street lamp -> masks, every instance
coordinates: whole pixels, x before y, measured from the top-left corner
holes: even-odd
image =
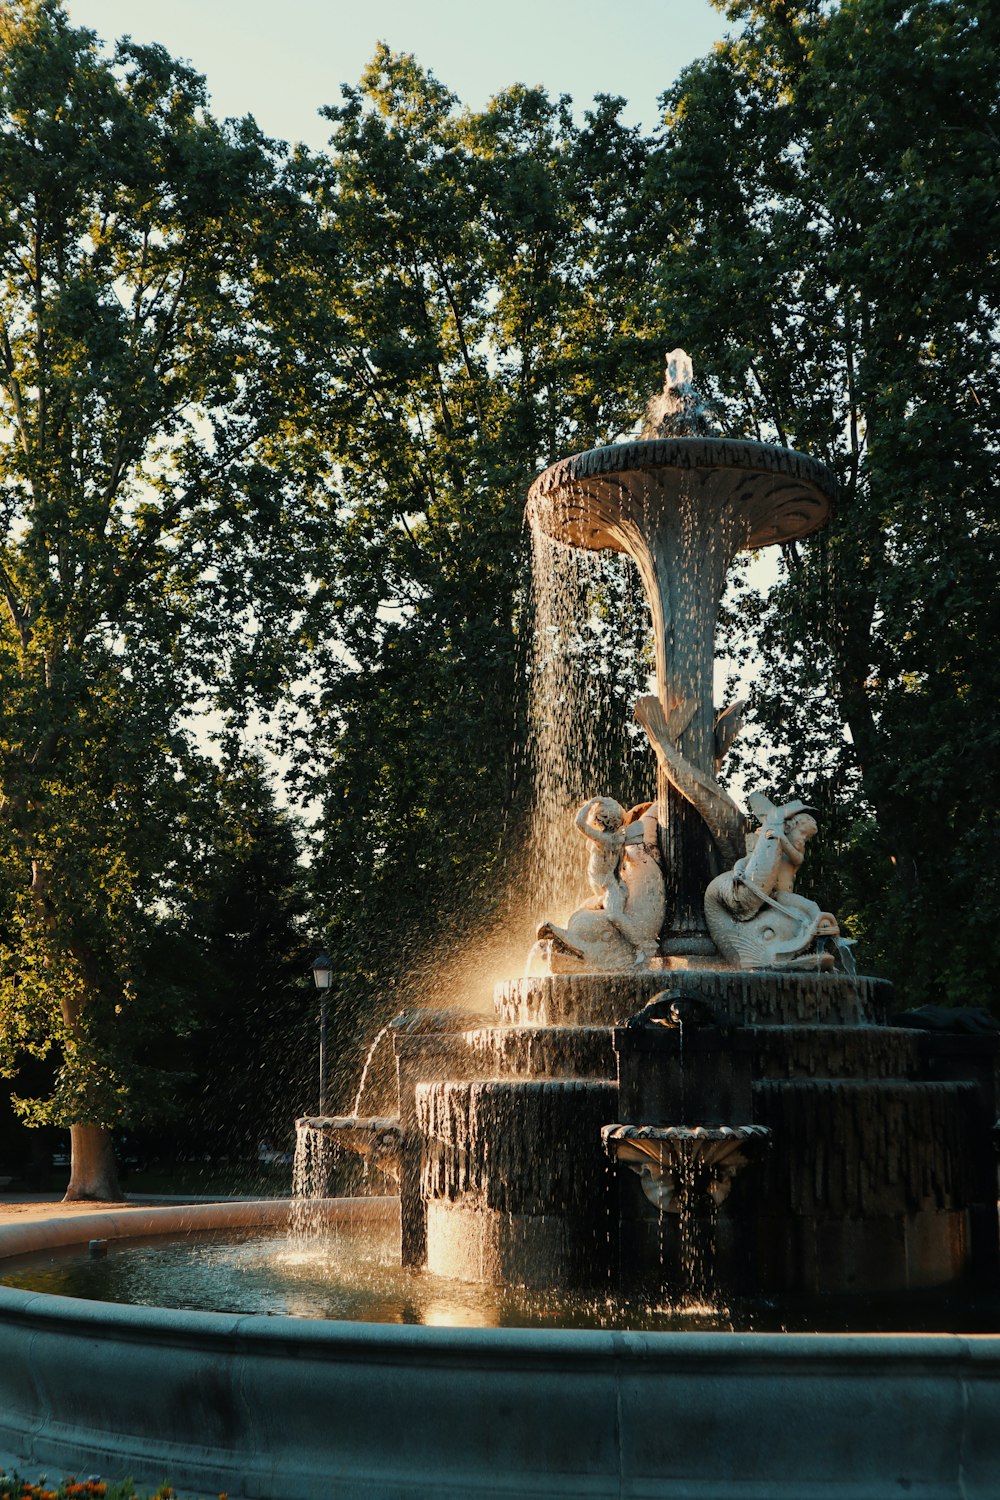
[[[333,976],[333,966],[328,955],[322,951],[313,962],[311,968],[314,983],[320,994],[319,1086],[319,1116],[326,1114],[326,1026],[328,998]]]

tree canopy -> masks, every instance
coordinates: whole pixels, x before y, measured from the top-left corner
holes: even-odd
[[[729,431],[789,443],[826,460],[839,476],[841,501],[828,531],[785,551],[779,584],[765,595],[737,585],[726,606],[727,643],[755,679],[740,768],[749,785],[808,799],[819,809],[827,853],[811,862],[814,887],[912,999],[982,1000],[995,959],[997,754],[998,174],[998,17],[964,0],[730,0],[731,35],[666,93],[664,127],[649,139],[622,121],[621,101],[601,96],[580,119],[569,101],[516,85],[473,112],[411,57],[380,48],[359,84],[331,106],[325,154],[268,142],[251,120],[215,121],[199,76],[154,45],[104,47],[51,0],[12,0],[0,14],[0,1061],[9,1075],[27,1053],[56,1059],[55,1092],[20,1107],[74,1133],[73,1194],[115,1190],[107,1132],[163,1092],[161,1036],[182,1030],[219,1058],[243,996],[225,980],[227,954],[257,971],[239,1074],[253,1073],[273,1030],[307,1024],[293,977],[307,923],[325,936],[337,971],[334,1024],[347,1072],[359,1034],[421,994],[424,954],[499,909],[516,870],[529,807],[526,668],[532,651],[524,494],[540,466],[632,431],[672,344],[689,348]],[[611,572],[594,585],[589,629],[610,647],[588,690],[612,791],[640,791],[625,718],[645,672],[638,593]],[[306,810],[309,868],[246,740],[262,724],[292,798]],[[205,996],[170,978],[198,950]]]
[[[603,441],[634,420],[640,391],[656,377],[661,351],[641,323],[639,273],[624,249],[623,229],[634,209],[627,182],[641,182],[644,142],[620,120],[620,101],[602,99],[578,126],[567,103],[519,86],[500,95],[482,112],[468,111],[412,58],[382,48],[358,86],[327,111],[332,132],[328,156],[298,163],[298,179],[317,216],[299,274],[310,279],[310,352],[325,399],[309,420],[335,471],[337,518],[308,620],[313,671],[297,709],[308,729],[299,762],[300,786],[321,808],[314,875],[343,1008],[354,1018],[396,1007],[421,984],[424,953],[501,897],[504,865],[522,826],[529,789],[518,746],[524,734],[525,612],[530,573],[523,511],[526,486],[535,470],[559,451]]]
[[[699,355],[732,430],[792,444],[829,462],[841,483],[836,517],[825,533],[786,553],[783,579],[763,602],[746,597],[731,617],[737,635],[750,627],[758,657],[750,711],[775,748],[773,785],[809,797],[820,809],[837,853],[812,867],[851,916],[869,964],[886,968],[914,999],[932,996],[982,1003],[996,959],[998,750],[997,659],[998,319],[1000,312],[997,15],[962,0],[843,0],[837,5],[738,0],[726,12],[742,26],[708,58],[688,70],[666,97],[667,127],[652,170],[672,240],[656,261],[660,316]]]
[[[4,862],[11,897],[0,950],[0,1052],[10,1067],[21,1051],[57,1049],[61,1062],[53,1098],[23,1105],[28,1114],[72,1127],[76,1152],[71,1193],[107,1192],[115,1185],[103,1128],[119,1120],[142,1092],[132,1058],[151,924],[170,902],[209,765],[194,733],[196,718],[212,706],[239,723],[251,688],[275,693],[274,653],[293,611],[315,506],[292,444],[279,442],[288,402],[272,376],[284,330],[271,309],[281,236],[292,199],[282,197],[277,150],[250,121],[218,123],[207,113],[203,80],[156,47],[123,42],[107,57],[90,32],[73,29],[56,0],[16,0],[0,14],[0,622],[0,781]]]

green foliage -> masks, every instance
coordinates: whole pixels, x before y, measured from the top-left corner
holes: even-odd
[[[72,29],[57,0],[14,0],[0,15],[0,675],[0,851],[5,881],[0,967],[0,1060],[12,1070],[22,1053],[57,1048],[62,1065],[54,1098],[24,1108],[40,1121],[104,1125],[124,1119],[144,1080],[133,1061],[147,1022],[150,945],[183,877],[188,830],[215,772],[191,734],[195,715],[216,704],[237,731],[252,700],[271,702],[280,688],[287,619],[303,586],[300,558],[314,543],[322,497],[295,444],[281,441],[289,410],[279,380],[283,330],[276,289],[297,204],[280,182],[279,154],[249,120],[218,125],[207,112],[203,80],[159,49],[123,41],[108,58],[88,32]]]
[[[338,493],[337,521],[324,556],[326,571],[302,626],[314,647],[313,668],[303,704],[309,735],[300,745],[299,786],[321,809],[314,879],[340,981],[338,1006],[348,1030],[361,1012],[397,1010],[404,994],[394,989],[440,933],[487,910],[500,898],[502,855],[512,849],[527,793],[515,746],[524,739],[525,609],[529,568],[522,510],[533,472],[565,451],[607,440],[632,421],[660,363],[659,344],[639,322],[640,276],[621,246],[646,148],[619,119],[619,101],[601,100],[582,128],[574,125],[568,102],[517,85],[478,113],[466,110],[411,58],[380,49],[360,85],[327,111],[332,131],[328,158],[299,161],[292,171],[318,212],[313,239],[302,251],[298,275],[309,280],[309,357],[324,400],[310,411],[310,424],[328,453]]]
[[[997,909],[997,851],[992,828],[998,793],[996,608],[998,440],[997,328],[1000,311],[997,14],[961,0],[843,0],[837,5],[740,2],[727,10],[744,28],[684,76],[666,99],[669,127],[657,165],[658,191],[677,238],[657,264],[662,317],[709,371],[733,429],[790,442],[831,463],[841,484],[840,504],[830,530],[786,555],[783,580],[766,601],[736,600],[734,630],[755,632],[764,659],[750,704],[772,746],[772,788],[798,791],[818,804],[837,853],[824,870],[828,900],[855,914],[868,964],[887,968],[915,1001],[933,995],[981,1003],[998,959],[995,927],[983,915]]]
[[[162,937],[163,973],[171,976],[177,993],[171,1009],[191,1018],[174,1061],[189,1077],[178,1092],[178,1116],[171,1138],[191,1153],[251,1160],[260,1140],[287,1141],[295,1115],[315,1109],[316,1001],[309,966],[314,955],[306,927],[305,872],[300,860],[300,834],[291,816],[277,808],[270,780],[257,759],[222,766],[217,776],[217,811],[202,846],[190,863],[183,921]]]

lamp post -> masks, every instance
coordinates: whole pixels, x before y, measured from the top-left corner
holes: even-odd
[[[319,1115],[324,1116],[326,1112],[326,1027],[328,998],[333,976],[333,966],[328,955],[322,951],[313,962],[311,969],[314,983],[320,995],[319,1081]]]

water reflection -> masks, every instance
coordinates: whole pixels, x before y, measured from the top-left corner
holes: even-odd
[[[281,1233],[254,1237],[190,1236],[180,1240],[111,1243],[107,1257],[92,1260],[84,1250],[58,1250],[4,1265],[3,1283],[20,1289],[106,1301],[206,1311],[442,1327],[532,1327],[696,1331],[1000,1331],[998,1300],[957,1296],[846,1300],[819,1305],[801,1298],[777,1303],[760,1299],[721,1307],[691,1299],[677,1306],[655,1298],[646,1305],[612,1296],[466,1284],[401,1267],[393,1232],[355,1224],[303,1249]]]

